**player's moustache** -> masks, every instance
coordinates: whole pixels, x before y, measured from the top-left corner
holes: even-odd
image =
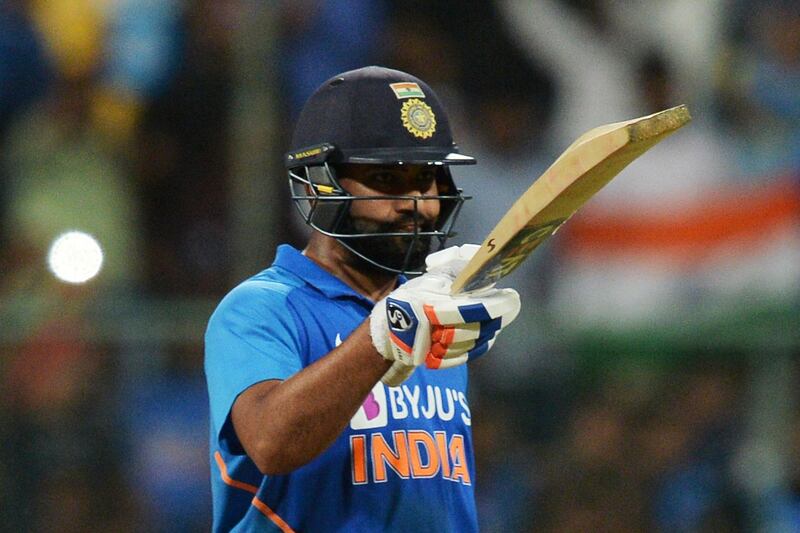
[[[391,223],[386,224],[386,229],[384,231],[398,233],[404,232],[413,233],[417,226],[419,232],[427,232],[434,231],[435,227],[435,221],[419,215],[417,221],[413,215],[402,215],[399,219]]]
[[[361,254],[381,264],[397,270],[416,270],[424,264],[425,257],[430,253],[431,239],[430,235],[414,235],[415,227],[417,232],[430,232],[435,230],[435,220],[418,215],[415,219],[414,214],[402,215],[393,221],[381,223],[369,220],[350,218],[345,224],[347,233],[374,234],[374,236],[349,239],[348,244]],[[392,233],[406,233],[409,235],[395,236],[386,236]]]

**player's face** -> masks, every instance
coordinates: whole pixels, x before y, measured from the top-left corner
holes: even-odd
[[[435,197],[438,193],[437,175],[435,167],[424,165],[343,165],[338,172],[340,185],[355,197],[374,196],[402,196],[406,198],[384,198],[352,201],[350,208],[349,233],[365,233],[374,234],[398,232],[414,232],[415,223],[419,231],[434,231],[440,211],[440,201]],[[391,237],[377,236],[373,238],[352,239],[350,244],[360,252],[398,270],[403,266],[410,245],[412,249],[408,268],[418,268],[430,251],[431,237],[419,237],[397,236]]]
[[[403,196],[426,197],[436,196],[438,192],[435,167],[424,165],[354,165],[342,165],[339,174],[339,180],[342,186],[354,196]],[[381,222],[395,223],[414,214],[414,201],[408,198],[390,198],[385,199],[353,202],[350,213],[356,218],[366,218]],[[435,222],[439,212],[439,201],[435,198],[417,200],[417,210],[423,219]]]

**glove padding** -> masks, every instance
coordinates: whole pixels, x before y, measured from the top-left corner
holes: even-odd
[[[517,317],[520,307],[519,295],[514,289],[497,289],[492,286],[453,296],[449,294],[452,282],[479,247],[473,244],[445,249],[426,257],[427,273],[402,285],[377,304],[371,314],[370,331],[373,343],[381,356],[395,362],[382,378],[383,383],[392,386],[398,385],[408,378],[416,367],[422,365],[432,369],[451,368],[483,355],[493,344],[498,333]]]

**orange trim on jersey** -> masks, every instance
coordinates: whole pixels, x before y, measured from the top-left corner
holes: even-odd
[[[784,181],[764,187],[733,188],[715,192],[713,197],[705,201],[687,206],[679,206],[669,212],[627,214],[622,209],[613,211],[589,209],[576,215],[565,227],[561,239],[567,253],[579,256],[594,257],[615,256],[621,252],[665,255],[684,260],[697,260],[705,256],[709,249],[720,243],[730,242],[757,243],[773,231],[796,224],[800,216],[800,193],[795,185]]]
[[[219,451],[216,451],[214,455],[215,460],[220,470],[221,477],[224,483],[232,487],[244,490],[254,495],[258,492],[258,487],[232,478],[228,475],[227,467]],[[257,509],[269,519],[284,533],[294,533],[294,530],[266,504],[254,496],[252,503]]]
[[[232,487],[244,490],[253,494],[257,493],[259,487],[231,478],[228,474],[227,467],[219,451],[216,451],[214,455],[215,459],[220,471],[223,482]]]
[[[269,519],[284,533],[295,533],[293,529],[267,505],[256,497],[254,497],[251,504],[254,506]]]

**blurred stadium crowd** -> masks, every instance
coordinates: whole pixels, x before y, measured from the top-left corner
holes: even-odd
[[[464,210],[456,242],[479,242],[512,202],[578,134],[592,127],[687,102],[695,121],[628,168],[507,282],[523,294],[523,319],[472,371],[479,514],[483,531],[800,531],[800,422],[797,355],[800,342],[800,14],[793,0],[687,0],[285,0],[0,0],[0,445],[0,531],[201,531],[209,528],[207,409],[201,354],[205,322],[218,299],[238,281],[270,263],[275,243],[302,245],[306,233],[293,214],[280,161],[296,114],[314,87],[337,72],[376,63],[408,71],[431,83],[446,103],[463,151],[478,156],[479,165],[456,174],[458,184],[475,197]],[[101,275],[83,285],[64,285],[48,272],[45,256],[55,236],[73,228],[96,236],[106,253]]]

